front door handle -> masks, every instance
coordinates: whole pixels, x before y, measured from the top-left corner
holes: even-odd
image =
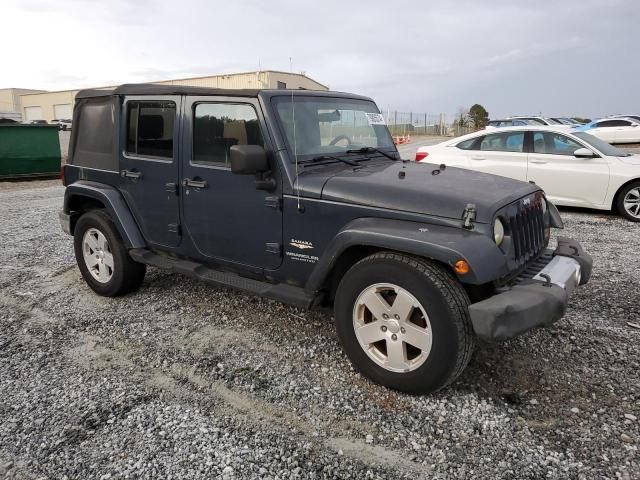
[[[532,158],[531,163],[538,164],[544,164],[549,163],[545,160],[535,159],[533,159]]]
[[[487,157],[477,155],[473,155],[472,157],[471,155],[471,159],[476,160],[485,160],[486,158]]]
[[[192,179],[188,178],[185,178],[182,183],[184,187],[189,187],[196,188],[200,189],[207,188],[208,184],[209,183],[205,180],[200,180],[196,178]]]
[[[136,180],[142,178],[142,172],[135,170],[125,170],[127,169],[120,171],[121,177],[126,178],[130,178]]]

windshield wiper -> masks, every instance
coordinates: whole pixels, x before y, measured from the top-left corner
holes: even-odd
[[[299,163],[307,164],[322,160],[336,160],[347,164],[353,166],[360,166],[360,164],[354,161],[347,158],[329,155],[321,155],[308,160]]]
[[[380,149],[373,147],[364,147],[357,149],[348,150],[345,152],[349,154],[356,153],[364,154],[367,153],[378,153],[390,159],[395,161],[399,159],[390,154]]]

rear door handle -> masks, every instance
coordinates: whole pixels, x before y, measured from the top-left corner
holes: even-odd
[[[189,187],[201,189],[207,188],[208,184],[209,183],[205,180],[199,180],[195,178],[194,179],[186,178],[185,180],[184,178],[183,183],[182,183],[184,187]]]
[[[545,160],[536,159],[533,159],[532,161],[531,159],[531,163],[538,164],[545,164],[549,162]]]
[[[470,157],[472,158],[470,159],[477,160],[484,160],[487,158],[483,156],[474,155]]]
[[[127,169],[120,171],[121,177],[125,178],[130,178],[136,180],[142,178],[142,172],[134,170],[125,170]]]

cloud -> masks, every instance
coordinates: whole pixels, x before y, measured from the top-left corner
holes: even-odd
[[[534,2],[497,0],[490,3],[465,0],[448,3],[396,0],[299,2],[293,0],[218,2],[203,0],[116,0],[105,2],[82,0],[3,0],[5,37],[20,39],[4,50],[3,63],[9,66],[0,78],[1,86],[59,89],[255,70],[259,68],[289,71],[291,56],[294,70],[303,72],[336,90],[345,90],[372,96],[385,108],[429,113],[452,112],[460,105],[481,103],[494,115],[531,112],[596,116],[618,111],[640,111],[637,96],[632,95],[630,79],[640,78],[636,33],[640,18],[640,3],[620,0],[576,0]]]

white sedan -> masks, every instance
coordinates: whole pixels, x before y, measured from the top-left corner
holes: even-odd
[[[609,118],[597,120],[585,125],[578,127],[576,131],[584,131],[609,143],[640,143],[640,121],[630,117],[624,118]]]
[[[499,128],[480,131],[431,146],[420,147],[416,154],[416,160],[480,171],[536,183],[545,191],[549,200],[558,205],[584,207],[605,210],[616,210],[629,220],[640,222],[640,155],[628,154],[585,132],[568,132],[549,127],[526,126]]]

